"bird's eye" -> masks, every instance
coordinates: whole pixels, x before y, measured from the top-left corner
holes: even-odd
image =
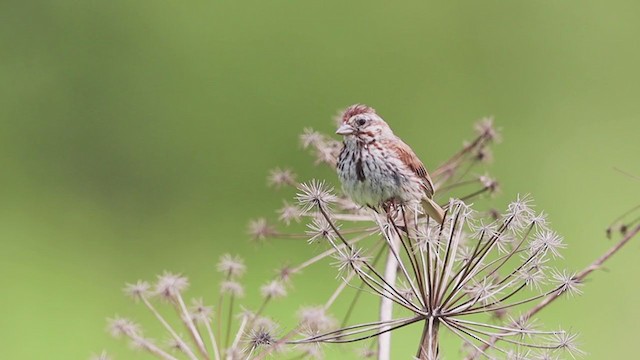
[[[357,120],[356,119],[356,124],[359,126],[363,126],[366,122],[366,120],[367,119],[361,118]]]

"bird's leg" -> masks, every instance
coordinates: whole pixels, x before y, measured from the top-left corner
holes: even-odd
[[[383,202],[381,205],[386,215],[388,220],[392,219],[391,218],[391,201],[393,200],[390,200]]]
[[[394,217],[395,214],[392,212],[398,212],[402,205],[393,198],[383,203],[383,207],[385,210],[387,217],[388,221],[391,223],[396,223]],[[400,225],[396,224],[397,228],[406,233],[407,233],[407,229],[406,224]]]
[[[395,199],[392,198],[384,202],[383,202],[382,206],[386,214],[388,221],[391,222],[394,220],[396,211],[397,211],[397,207]]]

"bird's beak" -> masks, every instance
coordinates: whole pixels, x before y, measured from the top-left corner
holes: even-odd
[[[343,124],[337,129],[336,134],[343,135],[349,135],[354,133],[355,131],[355,130],[351,125],[347,124]]]

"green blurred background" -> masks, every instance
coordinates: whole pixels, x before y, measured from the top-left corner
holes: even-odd
[[[118,313],[150,322],[143,310],[122,296],[124,282],[152,278],[164,269],[188,274],[193,284],[189,294],[214,300],[218,279],[214,269],[218,256],[226,251],[243,255],[249,264],[247,306],[257,306],[256,289],[283,262],[297,263],[319,250],[299,243],[277,241],[261,246],[248,242],[247,220],[267,214],[273,218],[282,198],[291,198],[293,191],[274,192],[266,187],[265,175],[275,166],[291,166],[306,180],[313,177],[336,179],[329,170],[315,167],[298,145],[297,135],[308,126],[330,132],[336,110],[357,101],[373,105],[432,168],[469,138],[474,120],[492,114],[505,134],[490,171],[503,183],[500,205],[520,192],[531,192],[569,244],[565,266],[578,270],[610,246],[603,233],[610,220],[640,200],[640,183],[613,170],[614,166],[640,175],[640,42],[640,1],[403,1],[201,1],[179,2],[137,1],[29,1],[7,0],[0,2],[0,222],[2,289],[0,300],[0,359],[82,359],[106,347],[119,359],[148,358],[129,351],[123,341],[112,340],[104,331],[106,317]],[[640,242],[634,242],[588,282],[584,296],[559,301],[541,315],[543,322],[553,329],[559,325],[580,332],[584,348],[592,359],[621,359],[635,357],[640,323],[638,279]],[[290,297],[271,308],[273,317],[289,319],[290,302],[307,305],[323,302],[335,286],[332,270],[317,266],[298,279]],[[399,339],[394,348],[397,359],[414,353],[416,340],[409,336]]]

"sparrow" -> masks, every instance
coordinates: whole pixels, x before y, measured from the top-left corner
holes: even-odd
[[[343,111],[336,134],[343,136],[343,145],[337,161],[337,171],[343,190],[356,204],[376,209],[380,207],[388,208],[389,204],[421,204],[425,213],[440,224],[444,218],[444,211],[433,199],[435,191],[433,183],[424,165],[409,146],[394,134],[386,122],[376,113],[375,109],[363,104],[354,104]]]

